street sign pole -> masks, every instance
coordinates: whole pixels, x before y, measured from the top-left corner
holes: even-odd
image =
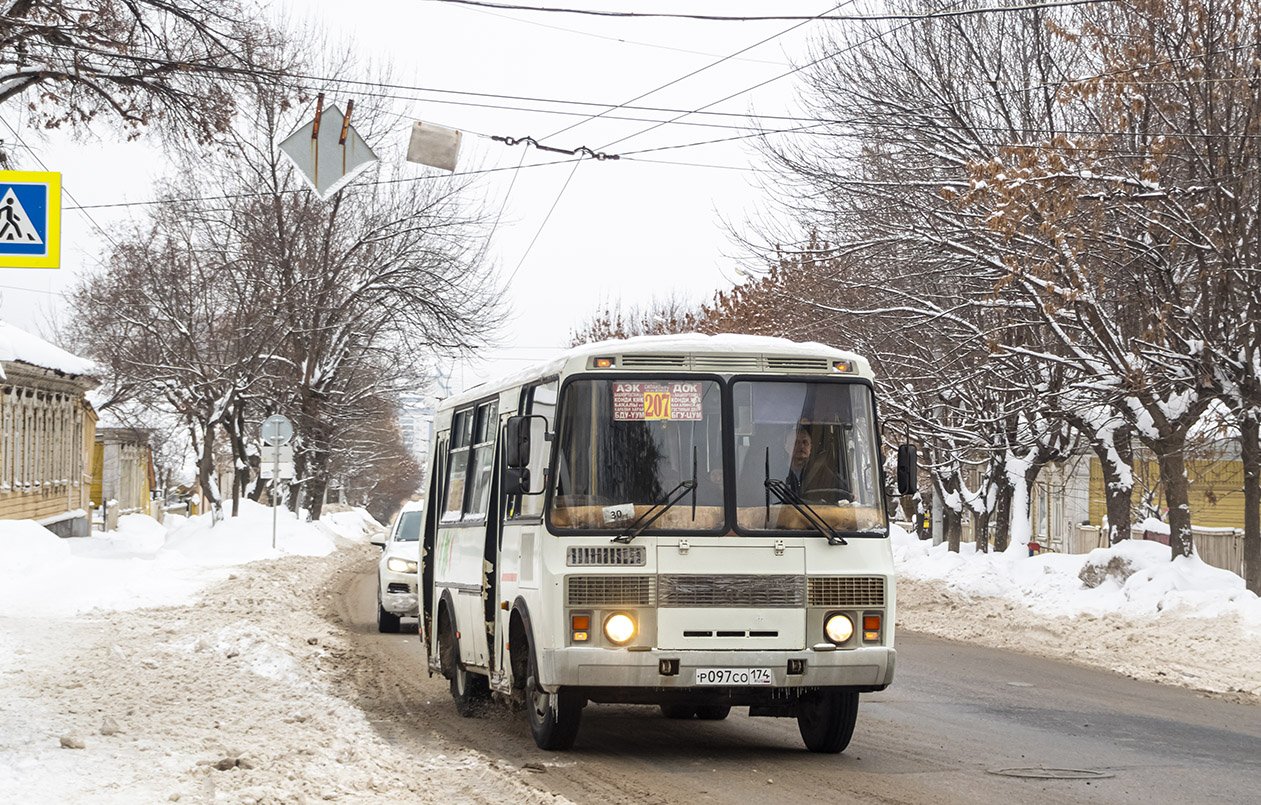
[[[289,443],[293,435],[293,425],[286,417],[279,415],[273,415],[264,420],[260,429],[260,435],[265,445],[274,447],[274,459],[272,469],[271,501],[273,510],[273,537],[272,544],[273,550],[277,548],[278,492],[278,483],[281,473],[280,464],[281,448]]]
[[[277,438],[275,446],[275,458],[272,482],[273,533],[272,547],[275,551],[277,543],[277,501],[276,497],[278,485],[279,475],[280,440]]]

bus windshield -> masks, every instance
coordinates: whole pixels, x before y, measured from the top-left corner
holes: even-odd
[[[865,384],[767,380],[733,382],[737,527],[742,531],[817,531],[801,508],[819,517],[829,527],[839,532],[886,532],[871,392]]]
[[[557,426],[557,466],[552,478],[551,525],[558,529],[624,531],[639,518],[652,518],[651,508],[664,506],[672,497],[682,497],[643,532],[712,532],[726,529],[723,488],[723,420],[720,384],[714,381],[640,378],[578,379],[565,386]],[[695,480],[695,489],[685,486]]]

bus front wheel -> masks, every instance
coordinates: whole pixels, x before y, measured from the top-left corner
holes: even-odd
[[[458,714],[463,717],[468,718],[480,715],[489,696],[489,689],[487,677],[468,671],[460,661],[458,640],[454,628],[449,618],[444,618],[446,626],[440,646],[443,668],[449,677],[451,694]]]
[[[840,753],[847,747],[851,739],[856,722],[859,696],[858,692],[839,690],[819,690],[806,695],[799,700],[797,719],[800,733],[808,749],[816,753]]]
[[[538,747],[550,751],[563,751],[572,748],[579,728],[583,703],[579,698],[562,689],[553,694],[543,690],[538,681],[538,666],[534,650],[531,646],[527,676],[525,682],[526,711],[533,737]]]

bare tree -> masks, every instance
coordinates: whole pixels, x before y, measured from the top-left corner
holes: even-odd
[[[239,496],[251,474],[253,449],[246,434],[267,414],[284,413],[295,421],[298,500],[318,519],[339,450],[355,449],[363,420],[380,421],[384,402],[423,382],[429,354],[470,349],[498,324],[494,275],[487,261],[485,215],[470,201],[468,179],[394,176],[381,166],[324,202],[315,197],[273,145],[311,112],[309,99],[291,97],[271,81],[258,81],[248,97],[249,122],[231,128],[208,156],[185,153],[182,158],[201,167],[182,174],[214,177],[204,185],[187,178],[169,194],[172,203],[151,208],[148,221],[114,253],[105,272],[83,285],[75,299],[84,314],[78,340],[87,353],[107,359],[133,388],[153,390],[187,421],[199,448],[202,483],[210,494],[216,432],[228,437]],[[382,110],[364,102],[356,105],[356,125],[370,140],[383,123]]]
[[[661,298],[654,297],[645,305],[632,305],[623,310],[621,302],[604,302],[594,314],[571,331],[570,337],[571,345],[575,346],[586,343],[645,335],[659,335],[692,332],[696,330],[696,307],[680,296],[672,294]]]
[[[266,53],[280,38],[257,6],[233,0],[89,0],[83,4],[57,0],[5,0],[0,3],[0,109],[17,109],[27,114],[36,128],[88,127],[102,117],[111,120],[132,136],[150,124],[205,142],[228,128],[235,110],[233,81],[255,69],[276,70]]]

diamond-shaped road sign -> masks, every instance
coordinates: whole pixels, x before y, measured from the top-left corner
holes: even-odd
[[[379,159],[349,122],[349,111],[345,114],[335,105],[317,106],[316,116],[294,132],[279,145],[280,150],[290,158],[321,200],[326,200]]]
[[[58,268],[60,236],[60,172],[0,171],[0,267],[23,268]]]

